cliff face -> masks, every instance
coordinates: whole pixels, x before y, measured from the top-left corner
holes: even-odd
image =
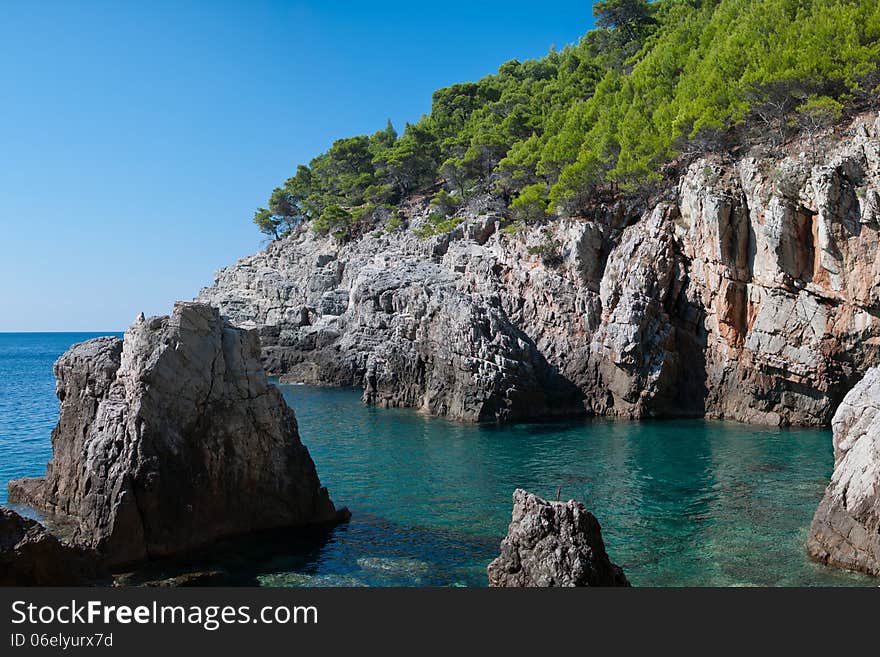
[[[813,519],[807,543],[807,552],[813,558],[824,563],[880,576],[880,368],[873,368],[845,398],[833,419],[835,466],[831,481]]]
[[[709,158],[693,163],[661,201],[639,211],[614,205],[596,210],[593,220],[562,220],[513,232],[499,230],[500,208],[490,197],[473,200],[452,233],[421,239],[411,231],[426,222],[427,204],[414,199],[401,209],[411,230],[378,231],[345,245],[301,231],[221,271],[198,298],[216,306],[237,325],[259,328],[267,371],[285,380],[328,385],[361,385],[365,402],[388,406],[409,406],[462,420],[491,421],[575,412],[641,417],[693,415],[771,424],[827,425],[839,401],[871,364],[880,361],[880,261],[877,257],[880,213],[880,118],[861,116],[813,163],[807,144],[793,144],[788,154],[745,156],[731,163]]]
[[[74,542],[95,550],[110,566],[178,554],[207,544],[220,537],[335,520],[338,514],[320,483],[308,451],[300,441],[294,415],[275,387],[268,384],[260,362],[260,346],[257,334],[225,324],[217,310],[201,304],[178,303],[171,317],[138,318],[123,338],[99,338],[74,346],[54,364],[61,407],[59,422],[52,435],[53,454],[45,477],[9,482],[9,499],[34,507],[72,526]]]

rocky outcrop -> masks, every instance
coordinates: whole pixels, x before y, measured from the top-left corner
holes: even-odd
[[[52,435],[53,455],[44,477],[9,482],[9,500],[26,504],[73,526],[73,540],[98,552],[109,566],[175,555],[210,543],[217,538],[271,529],[335,521],[339,515],[319,481],[308,451],[299,438],[295,416],[275,386],[269,385],[260,362],[260,342],[255,332],[232,327],[209,305],[178,302],[171,317],[138,318],[121,339],[103,337],[74,346],[55,363],[58,395],[61,405],[59,421]]]
[[[0,507],[0,586],[82,586],[109,582],[109,575],[99,566],[97,555],[87,550],[63,543],[38,522],[24,517],[8,508]]]
[[[833,419],[835,466],[831,481],[813,519],[807,544],[808,555],[826,564],[864,572],[874,576],[880,576],[880,368],[873,368],[845,398]]]
[[[409,233],[400,246],[408,255],[385,251],[385,241],[367,235],[344,262],[332,243],[303,235],[301,240],[274,244],[248,262],[221,275],[235,280],[217,292],[205,291],[200,298],[218,306],[236,325],[259,327],[264,344],[264,360],[267,370],[287,381],[327,385],[362,385],[366,402],[385,407],[414,407],[426,412],[466,421],[499,421],[583,412],[581,392],[549,363],[531,339],[507,317],[497,296],[475,294],[460,287],[460,272],[446,263],[434,261],[428,251],[440,253],[443,237],[424,242]],[[253,287],[240,299],[241,285]]]
[[[441,267],[427,262],[389,269],[368,267],[361,271],[352,288],[352,302],[356,307],[350,328],[341,344],[351,352],[358,350],[364,342],[356,336],[369,335],[374,347],[363,354],[364,401],[384,407],[405,406],[418,408],[434,414],[470,421],[494,421],[572,413],[579,410],[580,393],[555,372],[528,337],[514,325],[497,306],[461,292],[448,282],[449,276]]]
[[[567,587],[590,586],[630,586],[622,569],[611,562],[606,552],[599,522],[580,502],[548,502],[519,488],[514,492],[512,520],[507,535],[501,543],[501,554],[487,568],[490,587]]]
[[[263,338],[266,370],[288,381],[364,387],[366,403],[411,407],[461,420],[492,421],[574,412],[632,417],[702,416],[776,425],[827,425],[844,395],[880,357],[880,161],[880,120],[873,114],[859,117],[847,128],[829,136],[821,160],[813,161],[808,147],[795,141],[783,153],[754,150],[735,159],[705,157],[682,171],[677,186],[647,207],[598,206],[588,216],[502,230],[502,206],[490,197],[480,197],[460,212],[460,222],[451,232],[422,239],[416,232],[431,211],[426,200],[413,199],[398,210],[407,223],[403,229],[375,231],[344,245],[302,230],[219,272],[213,285],[199,295],[238,325],[257,328]]]

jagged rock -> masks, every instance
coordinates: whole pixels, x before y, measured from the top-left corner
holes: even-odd
[[[383,241],[368,235],[359,242],[361,248],[349,254],[328,254],[329,245],[308,235],[301,242],[274,243],[248,263],[219,274],[231,287],[213,293],[206,291],[199,297],[219,306],[236,324],[259,327],[265,344],[264,359],[267,370],[287,382],[364,387],[364,402],[385,407],[410,407],[460,420],[493,422],[583,412],[582,393],[545,359],[532,340],[508,319],[496,296],[470,293],[459,288],[460,272],[452,254],[443,263],[432,260],[434,249],[449,250],[446,235],[424,242],[410,234],[402,248],[411,250],[408,258],[384,252]],[[235,298],[242,283],[253,288],[246,304]],[[301,308],[310,308],[310,321],[303,321]],[[466,257],[461,266],[473,266],[473,257]],[[266,297],[273,299],[271,309],[266,304]],[[470,233],[465,225],[461,235]]]
[[[577,501],[561,502],[548,502],[519,488],[514,492],[512,520],[507,535],[501,543],[501,555],[488,565],[489,586],[494,587],[564,587],[587,586],[630,586],[621,568],[612,563],[607,555],[598,520]]]
[[[99,565],[98,556],[90,551],[63,543],[38,522],[24,517],[5,507],[0,507],[0,586],[84,586],[99,583],[109,583],[109,576]]]
[[[880,363],[880,137],[877,113],[858,117],[823,150],[821,161],[813,162],[797,153],[814,150],[793,141],[788,155],[753,151],[732,162],[713,156],[697,160],[683,171],[677,185],[646,207],[618,203],[593,210],[589,218],[562,219],[513,232],[498,230],[503,203],[488,196],[459,214],[462,222],[447,234],[421,239],[413,232],[431,212],[428,198],[409,198],[398,210],[410,229],[370,233],[344,244],[302,230],[221,271],[199,298],[216,306],[237,325],[258,328],[263,339],[265,368],[285,381],[363,387],[365,402],[391,406],[412,406],[440,415],[473,421],[519,419],[559,411],[632,417],[701,416],[776,425],[827,425],[841,399],[870,366]]]
[[[846,395],[833,420],[835,466],[831,481],[813,519],[807,543],[807,551],[812,558],[827,564],[864,572],[874,576],[880,576],[880,368],[874,368]]]
[[[364,267],[352,287],[352,300],[356,310],[350,328],[339,344],[351,354],[362,347],[365,334],[375,343],[367,354],[364,366],[364,401],[383,407],[407,406],[456,419],[474,421],[505,421],[523,418],[571,413],[582,410],[579,392],[552,369],[529,338],[514,326],[500,310],[474,296],[463,294],[450,284],[454,279],[439,266],[426,262],[407,267]]]
[[[607,408],[614,409],[615,414],[636,417],[670,415],[701,415],[704,390],[684,383],[699,379],[697,339],[692,336],[693,320],[681,310],[681,293],[686,281],[685,261],[677,250],[673,232],[676,208],[662,205],[657,207],[647,220],[624,230],[617,247],[609,260],[600,284],[602,322],[594,334],[590,351],[590,360],[602,389],[593,389],[593,407],[602,412]]]
[[[204,304],[177,303],[171,317],[138,318],[122,339],[100,338],[74,346],[56,362],[57,395],[61,403],[60,419],[52,435],[53,455],[45,477],[9,482],[9,498],[74,524],[74,540],[99,552],[108,565],[117,565],[186,552],[223,537],[270,529],[336,521],[340,517],[319,481],[307,448],[300,442],[295,417],[275,386],[269,385],[260,362],[260,345],[256,332],[235,328],[222,320],[217,310]]]

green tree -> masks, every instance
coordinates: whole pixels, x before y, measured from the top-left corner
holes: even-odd
[[[810,95],[796,110],[797,122],[805,133],[809,142],[811,159],[815,162],[818,155],[819,142],[818,138],[821,132],[841,118],[843,111],[843,104],[832,98],[825,96]]]
[[[511,204],[511,213],[513,220],[525,223],[538,223],[544,221],[547,217],[548,202],[546,186],[542,184],[534,184],[524,188],[517,197]]]
[[[646,0],[603,0],[593,4],[593,13],[597,27],[610,29],[621,35],[625,43],[642,39],[654,24],[653,9],[650,3]]]
[[[347,210],[336,204],[330,204],[325,208],[317,219],[313,221],[313,230],[320,235],[329,235],[340,241],[346,241],[351,237],[352,223],[352,214]]]
[[[448,158],[441,166],[439,170],[439,174],[450,188],[458,192],[461,199],[466,198],[471,175],[471,171],[466,161],[461,158]]]
[[[386,128],[373,134],[370,138],[370,147],[373,158],[390,148],[394,146],[398,138],[397,132],[389,118],[386,124]]]
[[[403,135],[393,146],[374,158],[373,163],[379,176],[394,188],[399,195],[405,195],[432,181],[436,173],[438,147],[432,131],[427,125],[408,124]]]
[[[867,0],[604,0],[594,4],[597,28],[574,44],[535,60],[505,62],[495,74],[434,92],[431,111],[398,135],[391,123],[371,135],[340,139],[272,193],[267,208],[258,210],[260,230],[273,237],[285,235],[303,223],[349,238],[369,224],[376,208],[405,201],[411,194],[435,194],[439,183],[461,200],[478,190],[498,193],[512,212],[539,216],[538,191],[542,190],[552,212],[578,216],[614,196],[643,193],[694,157],[712,149],[723,150],[738,142],[783,143],[799,130],[814,142],[827,125],[845,114],[876,105],[880,71],[880,1]]]
[[[257,225],[260,231],[264,234],[276,240],[280,239],[280,231],[281,222],[273,215],[271,211],[265,208],[259,208],[254,214],[253,223]]]

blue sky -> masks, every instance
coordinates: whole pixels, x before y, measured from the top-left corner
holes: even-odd
[[[390,118],[399,129],[429,110],[432,90],[449,84],[480,78],[511,58],[526,59],[575,41],[591,26],[591,2],[445,1],[441,3],[389,2],[50,2],[5,2],[0,10],[0,331],[119,331],[139,313],[168,313],[174,300],[193,298],[219,268],[261,248],[261,237],[249,220],[274,187],[339,137],[374,132]]]

